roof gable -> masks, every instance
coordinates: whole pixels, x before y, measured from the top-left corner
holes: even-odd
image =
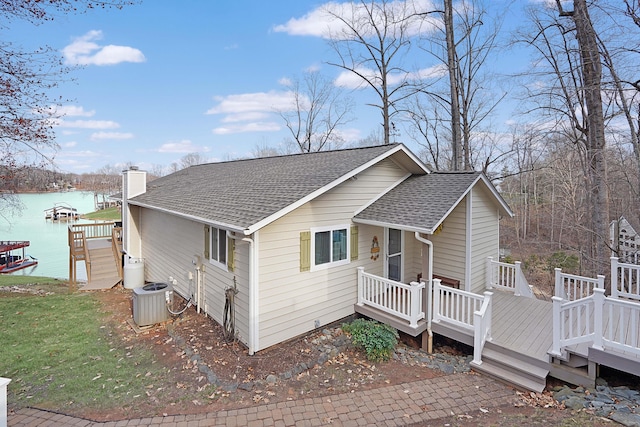
[[[490,191],[503,212],[511,217],[512,212],[495,189],[481,172],[435,172],[428,175],[413,175],[389,192],[355,215],[354,221],[367,224],[372,224],[428,233],[433,233],[437,228],[477,183],[482,182]]]
[[[392,156],[397,162],[413,173],[428,173],[426,168],[402,143],[371,147],[223,162],[193,166],[150,182],[145,193],[131,199],[130,203],[209,223],[249,234],[294,209],[298,206],[316,197],[383,159]]]

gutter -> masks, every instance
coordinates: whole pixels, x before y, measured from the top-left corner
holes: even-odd
[[[420,233],[416,231],[415,234],[415,238],[422,243],[426,244],[429,248],[428,273],[427,272],[428,285],[426,290],[427,298],[427,305],[427,332],[428,336],[427,347],[427,352],[432,354],[433,350],[433,334],[431,325],[432,315],[431,298],[432,300],[431,291],[432,287],[433,271],[433,243],[429,240],[420,236]]]

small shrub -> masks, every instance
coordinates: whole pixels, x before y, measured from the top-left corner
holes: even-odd
[[[357,319],[350,323],[342,325],[343,331],[351,335],[353,344],[365,350],[368,360],[376,362],[389,360],[398,341],[399,336],[397,330],[388,325],[380,323],[374,320],[362,319]]]
[[[578,256],[574,254],[569,254],[563,251],[555,252],[547,258],[547,266],[550,272],[554,275],[554,268],[561,268],[564,272],[573,274],[577,273],[580,264]]]

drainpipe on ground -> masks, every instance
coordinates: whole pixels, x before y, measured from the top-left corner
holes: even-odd
[[[428,262],[427,285],[425,292],[427,296],[427,314],[427,341],[426,345],[428,354],[433,352],[433,333],[431,327],[432,314],[431,301],[431,297],[430,293],[433,276],[433,271],[432,267],[433,263],[433,243],[429,240],[422,237],[419,232],[415,231],[415,238],[419,241],[429,246],[429,258]],[[424,347],[424,338],[423,340],[423,349]]]

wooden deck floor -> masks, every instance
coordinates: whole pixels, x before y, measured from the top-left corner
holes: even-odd
[[[493,291],[492,326],[492,342],[497,345],[519,353],[525,354],[538,360],[549,362],[550,360],[548,353],[552,345],[552,306],[550,302],[533,298],[517,297],[511,293],[503,291]]]

